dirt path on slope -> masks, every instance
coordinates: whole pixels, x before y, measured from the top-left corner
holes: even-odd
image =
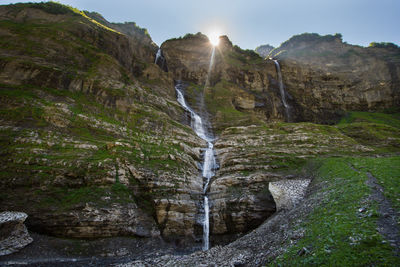
[[[399,219],[399,215],[396,211],[392,206],[390,201],[385,197],[383,193],[384,191],[383,187],[378,184],[378,181],[371,173],[367,172],[368,179],[366,183],[372,190],[370,197],[370,199],[378,203],[378,211],[379,217],[377,222],[378,226],[377,230],[390,244],[394,249],[397,256],[400,256],[400,237],[398,223]]]

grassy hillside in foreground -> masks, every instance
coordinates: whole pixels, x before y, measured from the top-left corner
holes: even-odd
[[[400,259],[394,255],[393,249],[383,237],[377,231],[377,221],[380,215],[377,210],[378,203],[370,199],[371,189],[366,183],[368,179],[366,172],[370,172],[384,188],[384,193],[392,202],[397,211],[400,211],[399,201],[400,191],[400,156],[384,158],[330,158],[317,161],[320,166],[316,169],[314,183],[324,184],[323,193],[324,199],[298,228],[305,228],[305,237],[300,240],[269,266],[396,266],[400,265]]]
[[[389,244],[388,240],[377,231],[379,218],[378,203],[370,198],[372,190],[367,184],[368,177],[367,172],[373,175],[377,180],[379,185],[383,187],[383,194],[391,203],[396,212],[400,214],[400,156],[377,157],[369,157],[362,154],[355,157],[341,157],[311,160],[312,163],[320,167],[314,169],[314,184],[323,184],[322,188],[323,200],[299,227],[305,229],[305,236],[269,266],[396,266],[400,264],[400,259],[394,255],[393,248]],[[398,136],[398,129],[400,125],[399,113],[393,113],[349,112],[336,126],[341,132],[362,144],[377,145],[383,145]],[[388,150],[394,152],[399,151],[398,143]]]
[[[324,184],[322,193],[324,197],[324,201],[318,205],[299,228],[304,228],[306,232],[305,237],[277,259],[272,266],[358,266],[399,266],[400,258],[394,254],[394,248],[389,245],[389,240],[378,232],[378,218],[386,215],[378,213],[380,203],[371,199],[374,190],[367,185],[367,172],[377,179],[378,184],[383,187],[383,195],[389,200],[396,212],[400,214],[400,156],[377,157],[368,157],[359,155],[358,157],[331,158],[314,160],[319,166],[314,173],[315,179],[313,184]],[[400,128],[399,113],[385,114],[386,113],[349,112],[339,123],[337,127],[342,132],[362,144],[382,144],[395,137],[396,129]],[[391,151],[399,151],[398,144]]]

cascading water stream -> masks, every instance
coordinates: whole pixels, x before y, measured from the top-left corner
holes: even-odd
[[[164,56],[161,48],[159,48],[156,54],[154,63],[158,65],[162,70],[167,71],[168,71],[167,65],[166,64],[166,60]]]
[[[153,63],[157,64],[157,62],[162,56],[161,48],[159,48],[156,54],[155,62]]]
[[[204,206],[203,235],[203,250],[209,250],[209,206],[207,192],[208,187],[210,180],[214,175],[214,171],[217,166],[216,162],[216,158],[212,142],[214,140],[207,135],[207,131],[201,117],[197,114],[187,105],[181,90],[182,84],[178,82],[175,87],[177,94],[177,101],[181,104],[184,109],[190,113],[191,117],[191,126],[192,128],[198,136],[207,142],[208,146],[205,150],[204,155],[204,159],[202,173],[203,179],[205,179],[205,184],[203,188],[204,200],[203,206]]]
[[[209,208],[208,197],[205,193],[204,198],[204,213],[205,211],[203,226],[203,250],[205,251],[209,249]]]
[[[290,121],[290,117],[289,106],[286,101],[286,98],[284,88],[281,71],[280,66],[277,60],[273,60],[275,64],[278,76],[280,93],[281,95],[281,99],[284,106],[285,110],[286,117],[288,122]]]

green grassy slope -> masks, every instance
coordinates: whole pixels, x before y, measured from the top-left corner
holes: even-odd
[[[377,220],[379,215],[377,211],[377,203],[368,198],[372,191],[366,183],[367,179],[366,171],[371,171],[378,180],[384,187],[385,193],[399,212],[398,198],[400,193],[398,180],[400,176],[400,156],[384,158],[331,158],[318,161],[319,167],[316,171],[316,176],[313,182],[319,184],[325,184],[323,191],[324,197],[323,201],[317,206],[300,227],[304,228],[306,232],[305,237],[277,259],[271,266],[396,266],[400,263],[400,259],[394,255],[393,249],[383,237],[377,232]],[[361,169],[357,172],[352,166]]]

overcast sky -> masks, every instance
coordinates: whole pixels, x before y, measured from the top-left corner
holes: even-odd
[[[183,36],[187,33],[208,32],[214,28],[224,34],[228,35],[232,42],[243,48],[252,49],[262,44],[269,44],[277,46],[294,35],[306,32],[324,34],[342,33],[345,42],[366,46],[371,42],[392,42],[400,45],[400,0],[203,0],[197,1],[189,0],[67,0],[58,1],[84,10],[95,11],[101,14],[110,22],[118,22],[133,21],[142,27],[147,28],[154,41],[159,45],[165,40],[175,37]],[[40,1],[14,1],[0,0],[1,4],[21,2],[42,2]]]

